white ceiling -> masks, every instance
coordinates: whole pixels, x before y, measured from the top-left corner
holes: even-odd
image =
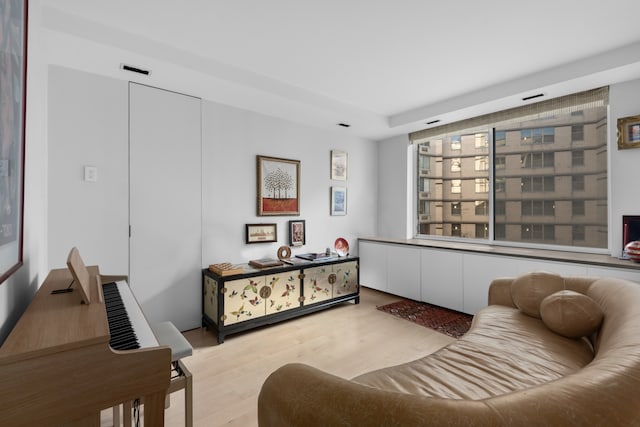
[[[239,107],[333,129],[339,121],[353,125],[345,131],[374,140],[426,127],[423,122],[437,118],[446,121],[513,105],[524,95],[542,90],[547,96],[640,77],[640,0],[540,0],[525,2],[510,0],[459,1],[403,0],[60,0],[45,2],[44,27],[50,31],[67,34],[138,53],[155,60],[197,70],[204,86],[216,86],[219,96]],[[162,66],[155,65],[151,75],[162,75]],[[214,93],[206,98],[216,100]]]

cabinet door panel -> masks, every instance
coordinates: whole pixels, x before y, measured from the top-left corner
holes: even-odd
[[[299,298],[300,296],[300,281],[299,277],[300,271],[297,270],[288,272],[267,276],[263,291],[259,291],[260,295],[265,298],[266,314],[271,314],[292,309],[300,306]]]
[[[332,286],[329,281],[330,277],[332,273],[330,264],[329,266],[322,266],[305,269],[304,274],[305,276],[303,280],[304,286],[304,305],[309,305],[330,299],[332,296]]]
[[[452,251],[445,251],[434,249],[422,249],[421,254],[421,297],[424,302],[459,311],[463,311],[463,257],[461,253]]]
[[[387,247],[388,267],[388,275],[387,277],[388,283],[386,291],[392,294],[415,300],[420,300],[420,283],[421,255],[420,250],[416,248],[391,245]]]
[[[345,263],[332,265],[334,277],[330,276],[330,282],[333,281],[333,298],[353,294],[358,292],[358,277],[357,262],[352,261]]]
[[[382,291],[387,291],[387,245],[371,242],[361,241],[358,248],[360,259],[360,281],[363,286]]]
[[[241,279],[225,282],[224,305],[225,316],[224,325],[226,326],[259,317],[264,316],[265,312],[265,308],[264,299],[260,297],[259,291],[265,284],[265,278],[263,276],[251,278]]]
[[[204,276],[204,288],[203,292],[204,308],[204,312],[210,319],[219,324],[220,320],[218,317],[218,281],[208,276]]]

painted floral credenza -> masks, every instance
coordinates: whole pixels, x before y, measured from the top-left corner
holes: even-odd
[[[203,287],[202,326],[214,329],[217,333],[218,342],[223,344],[225,336],[231,334],[282,321],[314,312],[348,301],[359,303],[359,257],[342,257],[325,261],[314,261],[263,269],[256,269],[246,264],[242,265],[244,273],[226,276],[222,276],[205,269],[203,271]]]

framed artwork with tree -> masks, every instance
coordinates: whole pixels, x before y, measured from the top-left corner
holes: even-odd
[[[257,155],[257,216],[295,215],[299,215],[300,209],[299,203],[300,173],[300,161]]]

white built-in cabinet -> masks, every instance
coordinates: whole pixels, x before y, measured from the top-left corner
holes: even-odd
[[[436,249],[420,249],[421,257],[420,272],[421,282],[421,300],[440,306],[450,308],[462,312],[464,308],[463,301],[463,257],[461,253],[452,252],[448,253],[444,253]]]
[[[497,277],[513,277],[532,271],[545,271],[567,276],[614,277],[640,282],[640,270],[620,268],[592,266],[587,264],[544,260],[503,255],[491,255],[460,250],[428,247],[368,240],[360,240],[358,248],[360,259],[360,282],[362,286],[464,312],[473,314],[487,305],[489,284]]]
[[[388,245],[365,242],[359,242],[358,253],[360,257],[360,282],[370,288],[385,292],[388,292],[388,288],[387,249]]]
[[[420,250],[398,246],[381,244],[361,245],[358,252],[361,259],[366,259],[366,265],[360,267],[360,283],[366,283],[368,287],[414,300],[420,300],[421,291],[420,260]]]

